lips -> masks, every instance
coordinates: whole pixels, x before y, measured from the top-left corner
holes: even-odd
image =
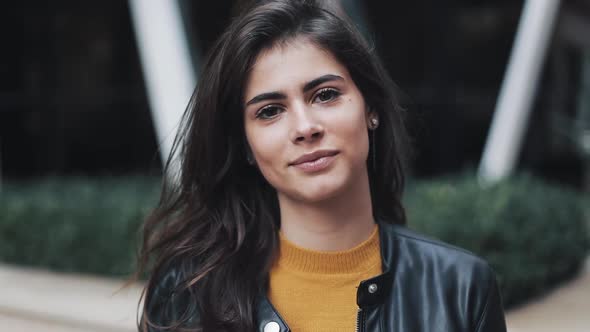
[[[293,161],[293,162],[289,163],[290,166],[294,166],[301,165],[305,163],[309,163],[325,157],[330,157],[335,155],[339,153],[339,151],[335,150],[319,150],[311,153],[305,154]]]

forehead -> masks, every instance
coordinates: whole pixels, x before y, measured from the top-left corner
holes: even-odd
[[[335,74],[349,80],[349,75],[348,71],[330,52],[318,47],[313,43],[304,39],[297,39],[283,43],[278,44],[269,49],[265,50],[259,54],[251,70],[245,85],[245,95],[246,99],[260,93],[287,90],[296,88],[309,81],[326,74]]]

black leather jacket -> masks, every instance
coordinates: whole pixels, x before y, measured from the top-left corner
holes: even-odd
[[[506,328],[502,304],[494,273],[487,263],[469,252],[418,234],[404,227],[384,223],[380,223],[380,239],[383,274],[361,282],[357,292],[357,302],[359,309],[357,320],[357,331],[442,332],[505,332]],[[259,301],[257,313],[258,332],[284,332],[291,331],[266,297],[262,296]],[[147,309],[155,323],[159,323],[158,318],[164,313],[159,313],[156,306],[149,304]],[[163,283],[176,283],[178,276],[169,273]],[[156,288],[155,299],[159,295]]]

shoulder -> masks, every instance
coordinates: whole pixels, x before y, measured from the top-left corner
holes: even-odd
[[[450,269],[465,272],[472,271],[481,277],[486,276],[494,276],[493,270],[485,260],[470,251],[444,242],[420,233],[403,226],[383,223],[380,226],[383,241],[390,242],[389,246],[394,253],[398,260],[410,264],[437,264],[432,267],[444,270]]]
[[[419,307],[424,308],[446,306],[456,316],[454,320],[462,326],[461,330],[482,331],[506,331],[500,294],[494,271],[486,261],[469,251],[419,233],[402,226],[382,223],[380,225],[383,254],[389,262],[389,267],[394,274],[394,286],[397,292],[420,302]],[[420,297],[421,292],[415,293],[416,290],[436,290],[427,297]]]
[[[172,264],[168,264],[154,273],[148,282],[145,289],[145,295],[144,310],[142,318],[142,324],[148,319],[152,326],[147,331],[160,331],[160,328],[181,323],[193,322],[196,317],[196,307],[191,298],[190,293],[186,287],[187,280],[181,268]]]
[[[180,269],[176,266],[172,264],[167,264],[154,271],[148,281],[146,287],[146,305],[154,306],[158,306],[158,305],[168,301],[175,296],[182,282],[183,278],[181,275]]]

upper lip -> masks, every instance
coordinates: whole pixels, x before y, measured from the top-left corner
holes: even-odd
[[[318,150],[313,152],[305,154],[288,164],[291,165],[295,165],[316,160],[323,157],[335,155],[339,153],[337,150]]]

